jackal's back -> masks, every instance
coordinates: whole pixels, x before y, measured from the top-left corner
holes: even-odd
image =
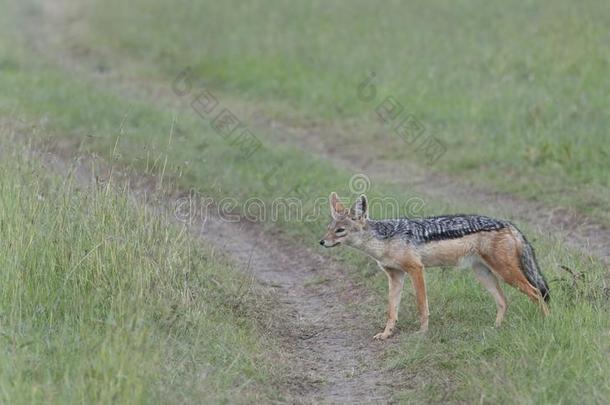
[[[488,231],[496,231],[506,228],[511,225],[508,221],[477,215],[462,215],[457,215],[439,216],[416,219],[407,218],[384,220],[371,221],[371,227],[374,232],[375,237],[379,239],[387,239],[397,237],[411,241],[415,243],[422,243],[459,238],[479,232]]]

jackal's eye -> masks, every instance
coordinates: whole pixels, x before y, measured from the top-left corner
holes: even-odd
[[[345,229],[343,228],[339,228],[335,230],[336,235],[337,234],[344,233],[345,231]]]

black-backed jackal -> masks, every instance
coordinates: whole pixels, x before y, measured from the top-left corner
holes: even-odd
[[[335,192],[330,197],[330,207],[332,218],[327,231],[320,244],[328,248],[343,244],[365,252],[375,260],[388,276],[389,286],[388,320],[384,331],[375,335],[374,339],[385,339],[391,336],[395,329],[405,274],[410,276],[415,292],[420,318],[420,332],[426,333],[429,313],[425,281],[423,272],[425,267],[467,265],[473,268],[476,277],[494,298],[497,307],[496,326],[501,324],[507,308],[506,298],[499,284],[500,278],[524,293],[540,306],[544,314],[548,315],[548,308],[545,302],[549,300],[549,288],[537,264],[533,248],[522,233],[510,222],[477,215],[462,215],[442,216],[417,219],[406,218],[385,220],[372,220],[368,218],[368,202],[364,195],[360,196],[349,211],[342,204]]]

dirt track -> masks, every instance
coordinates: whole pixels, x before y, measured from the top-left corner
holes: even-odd
[[[354,284],[341,264],[309,247],[296,244],[286,237],[259,223],[241,222],[227,222],[211,215],[204,217],[189,214],[201,211],[194,209],[185,215],[181,207],[185,200],[174,192],[169,195],[156,193],[155,179],[121,171],[114,168],[112,172],[113,181],[119,189],[128,189],[138,203],[145,204],[179,224],[186,224],[196,237],[228,254],[237,266],[251,273],[255,280],[272,291],[279,306],[273,313],[273,329],[268,331],[281,345],[281,352],[278,357],[286,361],[290,374],[283,377],[279,388],[287,401],[299,403],[389,403],[392,397],[393,387],[410,385],[416,377],[397,372],[389,372],[382,364],[383,353],[396,343],[373,341],[372,336],[383,329],[385,321],[382,311],[375,317],[364,314],[358,309],[384,302],[365,288]],[[90,156],[74,158],[75,152],[66,147],[52,153],[36,154],[50,169],[64,173],[73,172],[78,182],[84,187],[107,182],[111,172],[107,164]],[[96,168],[95,174],[90,170]]]

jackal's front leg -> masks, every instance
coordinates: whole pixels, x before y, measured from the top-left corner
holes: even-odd
[[[387,313],[388,317],[384,331],[375,335],[373,339],[384,340],[391,336],[394,333],[397,320],[398,309],[400,304],[402,289],[403,289],[405,273],[401,270],[383,268],[388,277],[389,286],[388,309]]]

